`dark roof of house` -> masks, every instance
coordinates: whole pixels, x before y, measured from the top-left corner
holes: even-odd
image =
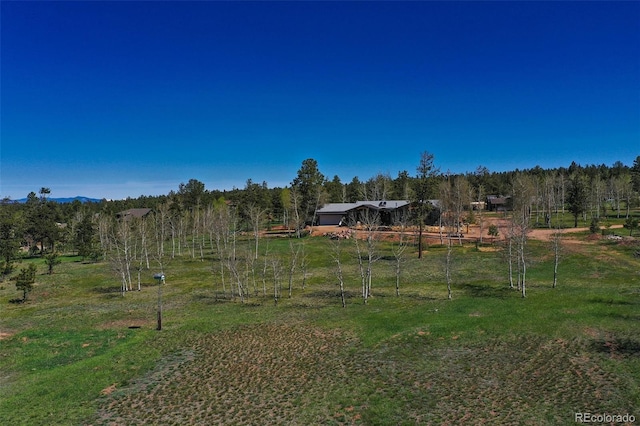
[[[394,210],[410,204],[409,201],[403,200],[379,200],[375,201],[358,201],[354,203],[333,203],[325,204],[322,208],[318,209],[317,213],[322,214],[343,214],[349,211],[359,208],[364,207],[375,210]]]
[[[119,218],[131,218],[129,217],[141,218],[145,217],[153,210],[149,208],[132,208],[134,209],[129,209],[118,213],[115,215]]]

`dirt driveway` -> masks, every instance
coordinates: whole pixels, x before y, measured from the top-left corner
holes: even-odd
[[[506,219],[494,218],[486,218],[482,228],[482,233],[483,241],[490,242],[495,239],[487,235],[489,226],[493,224],[497,226],[500,234],[496,240],[501,240],[508,231],[508,222]],[[333,226],[314,226],[311,231],[311,236],[323,236],[332,234],[337,235],[346,235],[349,228]],[[470,225],[462,229],[463,241],[474,242],[480,238],[481,233],[481,229],[479,225]],[[553,229],[541,229],[537,228],[530,231],[528,235],[530,239],[548,241],[555,230]],[[435,244],[440,242],[440,233],[436,232],[425,232],[424,235],[428,243]],[[380,233],[384,239],[392,240],[399,234],[395,231],[381,231]],[[579,227],[577,228],[568,228],[563,230],[563,233],[570,233],[588,231],[589,227]],[[613,225],[610,229],[620,229],[623,225]]]

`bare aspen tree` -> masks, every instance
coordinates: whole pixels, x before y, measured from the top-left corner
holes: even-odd
[[[338,237],[332,240],[332,252],[331,256],[336,265],[336,269],[335,273],[338,280],[340,290],[340,294],[342,306],[344,308],[346,307],[345,294],[344,278],[342,266],[342,239]]]
[[[105,250],[112,269],[119,278],[121,282],[121,294],[124,295],[128,291],[132,289],[131,280],[132,246],[132,233],[129,221],[124,219],[116,221],[112,220],[105,222],[101,225],[107,227],[106,244]]]
[[[291,298],[292,296],[292,289],[294,276],[297,266],[298,261],[300,254],[300,245],[294,245],[290,239],[289,244],[290,254],[289,258],[288,279],[288,297]]]
[[[206,217],[199,203],[195,208],[195,221],[194,228],[195,232],[192,238],[197,242],[200,260],[200,261],[204,261],[205,234]],[[195,243],[194,246],[195,249]]]
[[[245,292],[248,297],[249,291],[249,282],[250,280],[254,290],[254,294],[257,298],[258,294],[258,290],[257,283],[255,275],[255,270],[256,264],[258,260],[253,254],[251,249],[247,248],[247,253],[245,257]]]
[[[526,251],[527,236],[530,231],[531,207],[532,198],[534,194],[534,185],[530,178],[524,175],[519,175],[514,178],[513,184],[513,209],[512,220],[515,226],[518,256],[519,276],[519,287],[523,298],[526,297],[526,274],[527,270]]]
[[[452,246],[452,239],[450,233],[447,239],[447,246],[445,262],[445,271],[447,287],[448,295],[448,299],[450,300],[452,299],[451,274],[451,268]]]
[[[209,241],[209,247],[211,254],[215,254],[215,246],[214,227],[213,223],[215,220],[214,205],[212,204],[207,206],[203,213],[203,240],[205,237],[205,233]]]
[[[138,290],[141,291],[141,273],[143,269],[150,270],[150,259],[149,250],[152,245],[151,237],[152,227],[149,222],[153,220],[153,216],[144,216],[146,217],[137,218],[135,222],[135,226],[137,237],[137,241],[139,244],[139,250],[136,251],[138,258],[138,263],[136,268],[138,273],[137,276]],[[152,215],[155,213],[149,213]]]
[[[617,177],[612,177],[610,180],[611,195],[612,194],[615,205],[615,209],[617,214],[616,218],[620,218],[621,214],[621,207],[622,201],[625,196],[625,176],[619,176]]]
[[[605,198],[604,194],[606,190],[606,186],[604,182],[598,174],[591,181],[590,189],[590,193],[591,215],[593,218],[600,219],[602,209],[602,205]]]
[[[297,238],[301,238],[301,229],[304,225],[304,219],[301,214],[301,205],[302,197],[300,193],[296,187],[292,186],[290,193],[291,204],[293,215],[293,219]]]
[[[561,208],[562,213],[565,214],[566,192],[566,184],[567,178],[564,173],[560,170],[557,177],[557,191],[559,195],[559,204]]]
[[[445,276],[448,294],[448,299],[452,299],[451,280],[451,263],[452,241],[452,233],[454,227],[459,227],[460,213],[459,212],[461,201],[461,194],[459,193],[461,186],[451,182],[451,178],[447,175],[447,179],[443,181],[439,184],[439,191],[441,207],[441,220],[447,230],[446,249],[444,262],[445,270]],[[459,235],[459,228],[458,229],[458,237]]]
[[[168,204],[160,204],[153,214],[152,219],[152,224],[154,240],[154,251],[152,256],[156,261],[160,269],[160,273],[164,275],[164,259],[165,255],[164,248],[164,241],[165,243],[169,215]]]
[[[363,250],[361,246],[359,234],[358,226],[353,226],[353,239],[356,250],[357,257],[360,276],[361,280],[361,284],[362,296],[364,304],[367,304],[367,297],[368,295],[366,289],[367,278],[364,265],[363,258]]]
[[[364,230],[365,246],[366,254],[362,249],[358,242],[358,238],[353,238],[356,242],[356,248],[358,256],[358,263],[360,266],[360,274],[362,278],[362,295],[365,305],[371,296],[371,285],[373,278],[373,264],[379,260],[379,256],[377,252],[378,240],[378,228],[380,225],[380,212],[368,209],[361,212],[359,216],[361,220],[361,225]],[[363,262],[363,257],[365,257],[366,263]]]
[[[230,249],[227,258],[227,266],[232,276],[235,280],[237,293],[240,298],[242,303],[244,303],[245,294],[243,290],[243,278],[238,267],[238,257],[237,236],[238,218],[235,210],[233,210],[230,221],[231,225],[231,234]]]
[[[543,180],[543,211],[545,218],[545,225],[550,228],[552,227],[551,218],[554,213],[554,209],[556,205],[556,197],[555,184],[553,176],[546,174]]]
[[[169,221],[171,233],[171,240],[172,246],[171,259],[175,258],[176,255],[181,256],[182,254],[182,247],[184,235],[185,219],[185,213],[182,206],[178,200],[172,199],[170,206],[170,211],[171,213]]]
[[[171,248],[172,246],[171,255],[171,259],[175,258],[176,252],[176,248],[177,228],[178,230],[177,223],[177,218],[173,213],[170,217],[169,223],[170,227],[171,235]]]
[[[280,259],[275,256],[271,260],[272,271],[273,277],[274,299],[274,304],[277,306],[280,295],[281,277],[281,267],[282,267]]]
[[[300,260],[300,266],[302,274],[302,290],[305,290],[306,284],[307,273],[308,263],[308,257],[306,251],[306,246],[305,242],[300,244],[301,249]]]
[[[554,255],[554,263],[553,282],[552,287],[556,289],[558,277],[558,267],[560,259],[562,248],[562,239],[563,235],[561,229],[556,228],[551,235],[551,239],[552,247]]]
[[[377,260],[376,247],[376,236],[373,231],[369,228],[366,235],[367,260],[366,275],[367,280],[366,285],[366,300],[372,295],[371,291],[373,271],[373,263]]]
[[[484,209],[485,203],[484,205],[485,190],[483,185],[479,185],[476,192],[477,196],[477,201],[478,217],[478,221],[480,229],[480,234],[479,241],[481,245],[483,243],[484,225],[484,213],[485,207]]]
[[[515,288],[513,276],[514,274],[514,269],[513,265],[517,260],[514,254],[514,243],[516,234],[515,231],[515,224],[513,220],[507,220],[505,227],[501,231],[502,235],[504,235],[504,241],[502,246],[503,250],[503,254],[506,259],[508,266],[508,274],[509,288],[513,289]]]
[[[244,303],[243,278],[240,270],[239,269],[239,264],[237,256],[231,253],[230,254],[227,259],[227,267],[229,271],[235,282],[236,290],[237,295],[240,297],[242,303]],[[233,290],[232,291],[232,297],[234,297]],[[235,241],[231,244],[235,245]]]
[[[466,177],[462,176],[457,176],[453,181],[451,192],[452,202],[452,211],[454,215],[454,223],[459,245],[462,245],[462,231],[461,227],[463,218],[464,210],[470,206],[471,199],[470,198],[470,186]]]
[[[254,251],[255,259],[258,259],[259,247],[260,231],[267,211],[264,209],[252,203],[247,207],[247,214],[249,218],[253,234],[255,247]]]
[[[378,174],[370,179],[364,184],[365,188],[366,199],[371,200],[386,200],[388,199],[392,189],[392,180],[389,174],[378,173]]]
[[[395,287],[396,297],[400,294],[399,287],[400,289],[401,269],[402,265],[405,261],[406,252],[409,245],[408,237],[406,233],[408,221],[408,215],[403,212],[394,213],[394,222],[399,229],[398,240],[393,243],[392,250],[395,261]]]
[[[632,201],[632,200],[634,193],[632,180],[630,174],[627,174],[627,178],[628,177],[625,181],[624,187],[624,191],[626,203],[626,218],[629,219],[630,215],[630,208]]]
[[[269,256],[269,243],[267,239],[267,245],[266,243],[265,251],[263,257],[263,266],[261,274],[263,289],[263,296],[267,297],[266,296],[267,294],[266,287],[266,281],[268,269],[268,263],[270,259]]]
[[[542,198],[542,193],[543,191],[541,182],[540,177],[536,175],[537,176],[531,176],[530,179],[533,186],[532,203],[535,204],[535,215],[536,213],[535,224],[540,223],[540,218],[541,210],[540,205]]]
[[[220,274],[220,279],[222,286],[222,295],[227,298],[226,278],[225,271],[229,251],[229,247],[231,220],[230,210],[224,199],[220,199],[213,203],[211,221],[209,222],[212,235],[215,242],[216,253],[218,257],[218,266]],[[214,265],[212,265],[212,273],[214,269]]]
[[[196,246],[200,240],[199,236],[200,226],[200,211],[199,200],[198,203],[189,210],[189,216],[188,218],[191,224],[191,245],[192,259],[196,259]],[[203,256],[201,256],[202,261]]]
[[[146,250],[146,240],[145,236],[146,230],[144,218],[133,218],[134,228],[135,232],[133,239],[133,258],[135,262],[135,269],[137,273],[137,283],[138,291],[141,291],[141,274],[144,267],[144,257]]]
[[[288,188],[283,188],[280,194],[280,199],[283,209],[283,223],[288,231],[290,230],[290,212],[292,208],[291,194],[291,190]]]
[[[98,217],[98,227],[99,241],[103,256],[104,261],[108,260],[108,252],[110,249],[110,234],[112,225],[111,222],[111,218],[103,214]]]

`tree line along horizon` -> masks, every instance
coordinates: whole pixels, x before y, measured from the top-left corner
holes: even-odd
[[[547,198],[554,189],[559,193],[553,203],[565,209],[568,199],[572,204],[572,211],[580,215],[585,213],[597,218],[605,215],[608,207],[619,215],[629,213],[619,211],[623,205],[625,209],[640,206],[640,154],[634,160],[631,167],[617,161],[609,167],[603,164],[582,166],[573,161],[568,167],[544,169],[539,166],[529,169],[493,173],[483,166],[478,166],[475,171],[462,174],[443,173],[436,167],[433,154],[424,151],[413,176],[406,170],[400,171],[394,179],[388,174],[378,173],[363,182],[355,175],[350,182],[344,184],[337,174],[330,181],[321,173],[317,161],[312,158],[304,160],[289,186],[269,188],[267,182],[257,183],[248,178],[244,187],[228,190],[206,189],[204,183],[196,179],[178,185],[178,189],[166,195],[152,196],[82,203],[76,199],[70,203],[57,203],[49,199],[52,191],[44,186],[37,192],[28,193],[25,203],[17,203],[7,198],[0,201],[0,238],[5,241],[23,221],[31,224],[23,230],[34,238],[37,234],[53,234],[54,230],[38,232],[34,229],[44,222],[52,229],[54,224],[69,223],[81,213],[100,213],[112,215],[133,208],[157,209],[160,204],[169,204],[173,211],[191,210],[226,201],[243,210],[258,208],[264,211],[270,221],[282,221],[292,204],[297,204],[301,222],[309,224],[318,208],[327,203],[353,203],[357,201],[400,200],[414,201],[440,198],[442,190],[439,186],[443,181],[464,186],[470,201],[485,202],[488,195],[513,196],[515,177],[526,177],[533,188],[532,197]],[[51,246],[56,238],[51,235]],[[33,209],[44,204],[46,208]]]

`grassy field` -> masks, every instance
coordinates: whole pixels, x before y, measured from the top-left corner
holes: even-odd
[[[348,307],[342,308],[328,238],[305,238],[308,267],[304,290],[299,270],[295,277],[292,298],[286,294],[287,278],[282,278],[282,298],[274,305],[272,276],[266,277],[267,296],[262,295],[262,278],[258,276],[246,303],[223,294],[219,276],[212,273],[212,259],[192,259],[189,255],[170,261],[165,270],[167,282],[163,289],[163,331],[156,331],[157,287],[152,270],[143,272],[143,289],[120,296],[119,283],[105,263],[85,264],[70,256],[50,275],[45,275],[45,265],[37,258],[39,272],[36,285],[26,304],[7,303],[20,295],[11,281],[0,282],[0,418],[5,425],[85,424],[92,425],[149,424],[532,424],[574,424],[574,412],[632,414],[640,419],[640,268],[638,240],[594,239],[579,233],[565,243],[558,287],[551,289],[553,260],[546,242],[529,241],[528,298],[508,288],[507,265],[493,246],[453,248],[453,299],[448,301],[443,268],[446,249],[432,246],[421,261],[411,250],[404,265],[399,298],[395,294],[394,262],[386,242],[379,246],[380,259],[374,266],[372,297],[364,306],[352,244],[346,240],[344,261]],[[289,240],[270,239],[270,251],[286,262]]]

